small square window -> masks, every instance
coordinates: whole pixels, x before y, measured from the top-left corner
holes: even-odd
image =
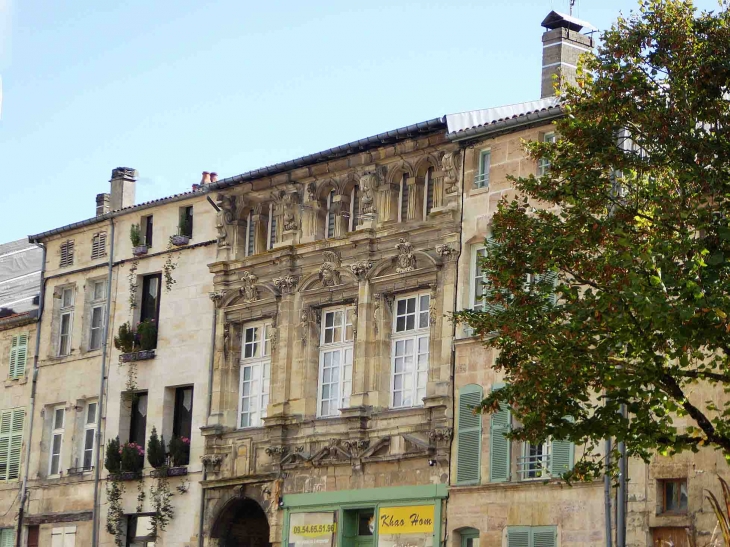
[[[662,480],[660,483],[662,502],[661,508],[663,513],[686,513],[688,504],[687,485],[687,479],[673,479],[669,480]]]

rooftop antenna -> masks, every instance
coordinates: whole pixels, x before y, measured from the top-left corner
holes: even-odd
[[[573,14],[573,8],[576,2],[576,0],[570,0],[569,5],[570,3],[569,11],[569,15],[572,16]]]

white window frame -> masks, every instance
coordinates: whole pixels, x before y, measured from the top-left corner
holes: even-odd
[[[61,289],[61,297],[59,323],[59,334],[57,355],[61,357],[70,355],[73,330],[74,300],[75,296],[74,287],[65,287]],[[68,332],[64,335],[63,330],[64,317],[68,317]],[[64,349],[64,338],[67,342],[67,347]],[[66,294],[71,294],[67,303]]]
[[[343,307],[329,308],[321,310],[321,325],[318,380],[317,417],[323,418],[340,416],[340,409],[349,407],[349,401],[352,390],[352,378],[354,347],[354,332],[352,322],[354,307]],[[324,399],[324,392],[325,386],[329,387],[329,396]],[[332,315],[332,327],[327,326],[328,315]],[[340,362],[336,365],[331,364],[336,354]],[[323,405],[327,403],[327,410],[323,412]],[[327,356],[331,361],[327,367]],[[331,395],[334,388],[335,396]],[[328,370],[329,377],[325,378]],[[339,317],[339,325],[336,323]]]
[[[97,414],[99,411],[98,401],[94,400],[92,401],[87,401],[84,413],[84,432],[82,440],[81,455],[81,468],[85,471],[89,471],[93,470],[96,459],[96,436]],[[89,467],[85,466],[85,457],[87,452],[91,451],[91,459]],[[90,430],[92,433],[91,447],[89,449],[87,442],[87,435]],[[90,415],[90,410],[93,404],[94,410],[94,414],[92,418]]]
[[[549,439],[539,445],[534,445],[528,441],[522,442],[522,457],[518,467],[518,476],[520,481],[538,481],[550,478],[550,473],[551,443]],[[529,454],[533,446],[538,446],[542,449],[542,453],[533,457]],[[533,472],[536,476],[528,476]]]
[[[488,188],[490,181],[491,159],[491,148],[487,148],[479,151],[478,164],[478,171],[474,181],[474,188],[479,189]],[[489,158],[487,166],[485,170],[484,161],[485,157]]]
[[[89,351],[102,349],[103,343],[103,337],[105,322],[106,284],[106,280],[97,280],[92,282],[91,297],[92,305],[89,312],[89,338],[88,349]],[[100,316],[100,322],[98,326],[94,327],[94,313],[98,308]],[[98,347],[93,345],[95,331],[98,331],[99,340]],[[97,294],[97,287],[101,287],[100,291],[100,295]]]
[[[52,428],[49,447],[48,477],[56,477],[62,474],[63,441],[65,430],[66,411],[65,406],[60,405],[52,407],[51,426]],[[58,453],[54,453],[55,437],[60,437]],[[59,427],[56,419],[58,410],[62,411],[62,422]],[[57,457],[57,470],[54,474],[53,467],[54,457]]]
[[[422,406],[425,395],[428,378],[430,351],[430,294],[425,292],[405,295],[396,298],[393,304],[393,312],[390,385],[390,408],[406,408]],[[408,303],[409,299],[415,299],[415,307],[413,312],[408,312]],[[409,329],[407,320],[409,315],[414,315],[413,328]],[[405,301],[405,314],[399,314],[399,303]],[[403,329],[398,331],[399,318],[403,318]],[[407,371],[406,366],[408,356],[411,360],[411,369]],[[411,351],[407,352],[410,341]],[[397,402],[399,392],[401,401]],[[410,404],[406,402],[409,396]],[[399,383],[398,377],[403,378]],[[425,355],[425,359],[419,358]]]
[[[486,247],[483,245],[473,245],[471,249],[470,272],[470,277],[469,308],[478,311],[483,311],[485,307],[484,301],[477,302],[477,282],[480,278],[483,286],[486,286],[486,280],[483,272],[480,274],[477,262],[478,258],[485,255],[486,251]]]
[[[242,331],[238,405],[237,428],[242,429],[263,426],[263,419],[266,415],[269,398],[271,359],[271,323],[265,322],[244,325]],[[257,336],[248,343],[246,336],[250,330]],[[244,386],[248,384],[248,394],[244,396]],[[244,415],[247,416],[247,425],[242,425]],[[244,410],[244,399],[248,400],[248,407]],[[250,346],[250,356],[247,356],[247,350]]]
[[[549,172],[551,164],[546,158],[539,158],[537,164],[537,177],[541,177],[545,175]],[[555,142],[556,137],[554,132],[549,132],[542,135],[541,142]]]

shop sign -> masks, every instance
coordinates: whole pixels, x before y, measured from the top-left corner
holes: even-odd
[[[381,507],[378,514],[378,547],[432,547],[435,527],[435,509],[434,505]]]
[[[335,516],[334,512],[314,512],[310,513],[291,513],[289,520],[289,535],[288,539],[289,547],[330,547],[334,545],[334,541],[336,530]]]

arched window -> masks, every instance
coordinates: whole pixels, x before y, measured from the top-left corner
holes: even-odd
[[[400,204],[399,221],[404,222],[408,220],[408,211],[409,189],[407,182],[408,178],[408,173],[403,173],[400,186]]]
[[[336,215],[334,208],[335,190],[331,190],[328,195],[327,202],[326,231],[326,238],[330,238],[334,237],[335,233]]]
[[[433,177],[434,169],[431,165],[426,172],[424,183],[424,220],[431,211],[433,207],[434,199],[434,184]]]
[[[359,188],[356,184],[353,188],[351,193],[349,227],[349,231],[354,231],[357,227],[359,223],[359,218],[360,214],[359,209]]]

